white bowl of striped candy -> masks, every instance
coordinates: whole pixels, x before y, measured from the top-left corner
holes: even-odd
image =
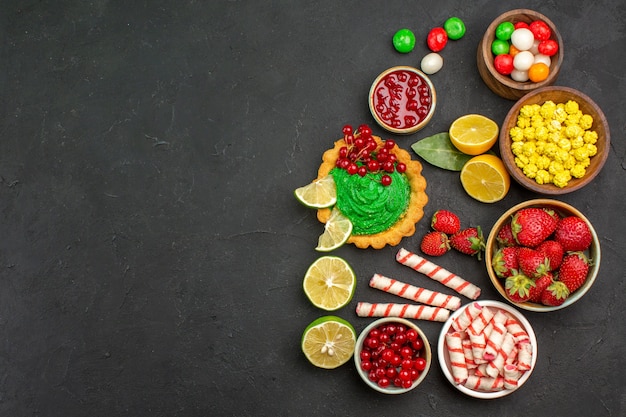
[[[502,302],[487,300],[480,300],[468,303],[455,311],[443,325],[438,342],[438,356],[441,369],[451,384],[464,394],[480,399],[494,399],[508,395],[520,388],[529,378],[534,368],[537,357],[537,342],[535,334],[528,320],[515,308]]]

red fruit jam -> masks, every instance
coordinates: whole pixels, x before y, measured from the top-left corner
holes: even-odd
[[[417,69],[410,67],[393,67],[381,74],[374,82],[370,91],[370,110],[379,125],[389,131],[402,134],[414,133],[426,125],[434,113],[436,97],[434,88],[427,76]]]

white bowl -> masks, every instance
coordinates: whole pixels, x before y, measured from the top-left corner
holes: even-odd
[[[478,300],[463,306],[454,312],[444,324],[439,337],[437,350],[440,366],[445,376],[452,385],[461,392],[472,397],[483,399],[493,399],[503,397],[510,394],[521,387],[529,378],[535,366],[537,357],[537,342],[535,334],[529,322],[520,312],[510,305],[498,301],[486,300]],[[521,376],[515,389],[504,389],[497,391],[485,391],[473,390],[461,385],[455,383],[450,366],[450,361],[446,346],[445,335],[451,331],[451,326],[453,321],[462,314],[466,307],[475,302],[484,307],[489,307],[494,311],[499,309],[512,316],[517,319],[528,335],[533,349],[532,359],[530,365],[530,369]]]
[[[405,393],[417,387],[425,378],[430,368],[432,360],[431,348],[428,340],[422,330],[415,324],[408,320],[401,318],[387,317],[389,318],[381,318],[376,320],[367,326],[360,334],[356,343],[356,347],[354,355],[354,359],[357,371],[365,383],[376,391],[387,394],[400,394]],[[416,330],[423,342],[423,346],[422,350],[423,356],[426,360],[426,367],[409,388],[405,388],[397,387],[392,384],[384,388],[369,379],[368,373],[361,368],[361,359],[360,354],[365,340],[370,331],[387,323],[396,323],[401,324],[409,328]]]

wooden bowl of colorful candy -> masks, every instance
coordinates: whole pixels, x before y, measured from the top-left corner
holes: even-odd
[[[501,157],[507,169],[515,181],[527,189],[543,195],[560,195],[576,191],[590,183],[600,172],[607,159],[610,147],[610,133],[608,123],[601,109],[591,98],[579,91],[569,87],[547,86],[530,92],[515,103],[507,114],[500,130],[499,147]]]
[[[477,64],[480,75],[487,86],[496,94],[507,99],[516,100],[535,89],[554,84],[558,76],[563,60],[563,40],[555,24],[542,14],[532,10],[524,9],[516,9],[505,13],[497,17],[488,27],[477,49]]]

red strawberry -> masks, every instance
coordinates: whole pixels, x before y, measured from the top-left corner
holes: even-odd
[[[515,272],[519,268],[518,255],[518,247],[514,246],[506,246],[497,250],[492,259],[492,266],[495,273],[499,278],[506,278],[515,274]]]
[[[420,248],[424,254],[431,256],[440,256],[448,252],[450,247],[447,235],[444,232],[433,231],[426,234],[423,238],[421,242]]]
[[[431,226],[433,230],[445,233],[449,235],[452,235],[460,231],[461,226],[459,217],[454,213],[450,211],[446,210],[437,210],[433,215],[431,221]]]
[[[529,207],[521,209],[514,214],[511,221],[513,235],[517,243],[523,246],[534,248],[549,237],[555,230],[558,222],[554,216],[554,211],[549,209],[536,207]]]
[[[541,297],[541,303],[548,306],[558,306],[562,305],[569,296],[570,292],[567,287],[563,282],[558,281],[554,281],[542,292]]]
[[[539,245],[536,249],[544,254],[547,258],[549,262],[549,270],[554,271],[560,266],[565,252],[561,244],[554,240],[546,240]]]
[[[484,238],[480,226],[463,229],[450,237],[450,246],[460,252],[469,255],[477,255],[477,259],[481,261],[481,255],[485,248]]]
[[[530,291],[531,287],[535,286],[534,280],[520,273],[507,278],[505,282],[505,290],[506,294],[511,301],[516,302],[524,302],[529,300],[531,294]]]
[[[541,296],[543,292],[547,287],[551,285],[554,280],[554,276],[551,272],[547,272],[547,273],[538,278],[534,280],[535,286],[530,288],[530,297],[528,301],[537,303],[541,303]]]
[[[514,237],[512,231],[511,223],[509,222],[504,225],[499,231],[496,237],[497,242],[502,246],[513,246],[518,245]]]
[[[588,225],[584,220],[576,216],[569,216],[561,219],[558,223],[555,233],[555,238],[563,247],[564,251],[584,251],[591,245],[592,239],[592,235]]]
[[[543,275],[547,272],[549,272],[549,262],[546,256],[541,252],[532,248],[522,247],[518,251],[518,256],[519,268],[523,274],[533,279],[535,279]]]
[[[559,269],[559,280],[566,285],[570,292],[573,292],[582,286],[586,279],[591,261],[583,252],[577,251],[579,252],[571,252],[565,255]]]

